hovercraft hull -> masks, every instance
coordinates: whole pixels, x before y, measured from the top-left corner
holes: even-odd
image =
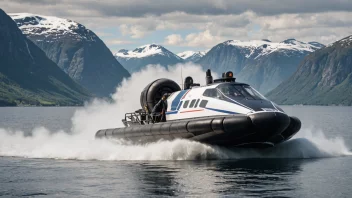
[[[96,138],[122,139],[130,141],[134,143],[143,143],[154,142],[162,139],[166,140],[181,139],[187,139],[213,145],[226,146],[253,147],[270,147],[285,141],[289,139],[300,130],[301,124],[298,118],[288,116],[284,113],[280,112],[258,112],[253,114],[247,115],[215,116],[171,121],[153,124],[137,125],[121,128],[99,130],[96,134]]]

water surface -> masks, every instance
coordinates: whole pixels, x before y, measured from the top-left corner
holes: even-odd
[[[0,196],[11,197],[27,196],[50,197],[123,197],[160,196],[239,197],[351,197],[352,193],[350,186],[352,179],[352,159],[345,150],[349,151],[352,145],[351,129],[352,125],[352,107],[344,107],[284,106],[284,110],[289,114],[299,117],[303,122],[302,130],[297,134],[297,138],[276,149],[262,153],[251,151],[228,150],[223,148],[205,146],[186,141],[166,142],[161,142],[143,146],[115,145],[109,145],[105,142],[95,143],[90,139],[84,139],[90,136],[72,135],[72,141],[60,133],[72,133],[72,120],[76,108],[36,108],[30,107],[22,108],[0,108],[0,167]],[[45,132],[60,134],[54,137],[39,134],[34,138],[23,138],[22,132],[29,134],[39,127],[46,127]],[[18,134],[14,137],[14,131],[23,131]],[[61,130],[66,132],[57,132]]]

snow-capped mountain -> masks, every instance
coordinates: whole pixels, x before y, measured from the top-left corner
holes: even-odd
[[[183,62],[183,59],[168,50],[162,46],[154,44],[147,45],[141,46],[131,51],[124,49],[119,50],[115,55],[116,59],[131,73],[138,71],[150,64],[158,64],[165,67],[169,65],[172,65]]]
[[[183,59],[188,62],[196,62],[206,54],[206,51],[186,51],[176,54]]]
[[[319,49],[324,47],[326,46],[318,42],[308,42],[308,44],[312,45]]]
[[[88,100],[91,96],[88,91],[74,81],[66,74],[53,62],[46,56],[44,52],[24,35],[13,20],[0,8],[0,90],[0,106],[17,105],[72,105],[83,104],[83,100]]]
[[[352,45],[352,35],[350,36],[349,36],[338,41],[332,44],[331,45],[331,46],[335,45],[339,45],[344,48],[348,47]]]
[[[244,41],[232,40],[224,42],[225,45],[229,45],[238,47],[246,49],[249,53],[246,54],[246,58],[252,58],[257,59],[261,57],[262,56],[266,56],[271,54],[271,53],[279,51],[284,52],[297,52],[301,53],[312,52],[319,48],[317,42],[315,45],[298,41],[294,39],[288,39],[286,40],[278,43],[272,42],[268,40],[258,40]],[[287,57],[288,56],[292,55],[292,53],[286,53]]]
[[[88,29],[83,25],[68,19],[64,19],[56,17],[39,15],[27,13],[11,14],[10,15],[17,25],[25,35],[45,52],[47,56],[72,78],[93,93],[99,96],[108,96],[116,90],[116,86],[121,82],[123,78],[131,76],[114,57],[111,52],[95,33]]]
[[[288,39],[281,42],[272,42],[268,40],[254,40],[248,41],[230,40],[219,44],[214,47],[203,57],[197,62],[203,66],[206,69],[210,68],[216,72],[220,73],[231,70],[235,73],[236,77],[240,81],[249,83],[263,93],[266,93],[274,88],[284,80],[285,80],[296,71],[297,67],[306,55],[318,49],[323,45],[316,42],[310,43],[306,43],[292,39]]]
[[[349,36],[327,46],[312,53],[305,57],[294,74],[269,93],[268,92],[268,97],[281,104],[296,104],[319,105],[352,105],[352,36]]]
[[[28,13],[12,13],[14,14],[9,14],[16,23],[21,30],[23,34],[33,37],[37,36],[39,37],[44,36],[47,38],[51,38],[46,40],[46,42],[53,42],[59,39],[66,38],[79,40],[81,39],[95,41],[99,39],[97,36],[84,26],[74,21],[67,19],[60,18],[52,16],[47,16],[39,15]]]

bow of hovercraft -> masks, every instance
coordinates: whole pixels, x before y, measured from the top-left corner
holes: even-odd
[[[163,139],[170,140],[178,138],[188,139],[208,144],[226,146],[251,147],[271,147],[288,140],[301,129],[301,123],[298,118],[289,116],[277,105],[266,98],[248,84],[236,82],[232,72],[223,73],[222,78],[214,80],[209,69],[206,74],[206,85],[204,86],[194,83],[192,77],[186,77],[183,91],[177,83],[169,79],[159,79],[151,83],[142,91],[140,99],[142,109],[132,113],[127,113],[123,122],[126,127],[120,128],[99,130],[96,134],[97,139],[103,137],[124,139],[140,143],[156,141]],[[166,122],[161,122],[153,116],[150,113],[154,106],[166,92],[170,94],[167,100]]]

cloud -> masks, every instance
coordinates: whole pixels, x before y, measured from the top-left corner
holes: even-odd
[[[53,0],[49,1],[51,0],[31,0],[30,2],[27,0],[11,0],[11,2],[15,2],[21,4],[28,4],[41,5],[45,4],[43,5],[56,5],[64,2],[62,1],[64,0],[57,0],[51,1]]]
[[[176,1],[154,0],[141,1],[137,0],[121,0],[117,3],[112,0],[101,1],[91,0],[78,0],[74,1],[68,0],[51,1],[47,0],[33,0],[29,1],[19,0],[1,0],[0,5],[6,12],[30,12],[45,15],[53,15],[78,21],[94,31],[110,27],[119,28],[121,34],[135,40],[144,38],[154,32],[162,30],[171,30],[175,32],[159,42],[174,46],[208,47],[219,42],[231,39],[245,40],[266,38],[275,41],[281,41],[291,37],[304,41],[316,41],[328,44],[346,36],[352,34],[352,0],[346,0],[294,0],[273,0],[259,1],[237,0],[199,0],[195,1],[183,0]],[[182,39],[180,32],[193,32]]]
[[[172,35],[168,35],[165,39],[164,44],[167,45],[178,45],[182,43],[183,41],[182,37],[180,36],[182,35],[176,34],[170,34]]]
[[[180,37],[182,36],[178,34],[167,35],[169,36],[165,37],[164,43],[165,45],[178,46],[197,47],[203,47],[208,48],[213,46],[217,44],[222,41],[223,41],[221,37],[215,36],[211,34],[209,30],[205,30],[204,32],[194,33],[189,34],[184,38]]]
[[[107,43],[111,45],[119,45],[126,44],[130,44],[134,43],[134,41],[126,40],[112,39],[111,40],[107,40]]]
[[[221,37],[212,35],[210,31],[208,30],[203,31],[205,32],[195,33],[194,33],[187,35],[185,39],[188,46],[197,47],[209,47],[213,46],[218,43],[222,41],[221,39],[222,39]]]
[[[123,35],[129,35],[132,37],[130,38],[138,39],[136,38],[141,38],[153,31],[156,30],[157,26],[158,25],[151,20],[149,18],[148,20],[144,20],[135,22],[135,25],[124,24],[120,25],[120,30]]]
[[[130,26],[125,24],[121,24],[123,25],[120,25],[120,30],[122,34],[122,35],[127,36],[125,35],[129,35],[133,38],[142,38],[146,33],[147,32],[142,29],[144,29],[143,26],[132,26],[132,25]]]
[[[74,0],[76,1],[66,0],[55,1],[49,0],[33,0],[29,1],[21,0],[4,0],[4,4],[23,4],[43,7],[47,5],[62,4],[67,5],[67,8],[74,8],[77,10],[96,10],[103,16],[115,16],[140,17],[151,15],[159,16],[165,14],[173,12],[183,12],[188,14],[203,15],[226,15],[233,14],[237,15],[250,10],[261,15],[274,15],[288,13],[312,13],[332,11],[348,11],[352,10],[352,1],[348,0],[308,0],[310,1],[302,0],[273,0],[259,1],[237,0],[216,0],[212,1],[208,0],[199,0],[195,1],[183,0],[174,1],[156,0],[148,0],[144,1],[134,0],[119,0],[118,3],[114,0],[97,1],[95,0]]]

